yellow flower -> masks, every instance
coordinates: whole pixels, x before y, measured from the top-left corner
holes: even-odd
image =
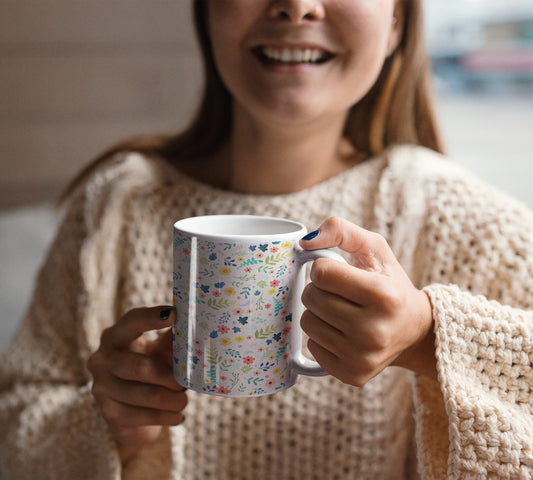
[[[220,339],[220,344],[223,346],[227,346],[231,344],[231,339],[227,338],[228,337],[224,337]]]
[[[243,340],[245,340],[243,336],[237,336],[236,338],[235,336],[235,340],[237,343],[241,343],[245,341]]]
[[[244,261],[244,257],[239,257],[236,259],[240,262],[243,262]]]
[[[274,355],[270,355],[269,358],[269,360],[274,360],[275,356],[274,358]]]
[[[278,374],[279,374],[281,370],[278,366],[278,368],[276,368],[273,370],[273,374],[277,375]]]
[[[174,331],[175,336],[178,338],[182,338],[183,336],[183,334],[179,329],[175,328]]]
[[[275,288],[271,288],[268,292],[270,295],[274,295],[276,291],[276,289]]]
[[[221,274],[224,275],[230,275],[231,273],[231,269],[227,267],[223,267],[220,271]]]
[[[226,295],[231,296],[235,295],[236,293],[235,289],[232,287],[227,287],[229,288],[225,288],[224,291]]]
[[[291,247],[291,242],[287,241],[281,244],[281,246],[283,249],[287,249]]]

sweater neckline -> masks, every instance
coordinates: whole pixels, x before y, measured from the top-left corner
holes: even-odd
[[[358,177],[365,177],[376,170],[381,165],[387,161],[389,152],[385,151],[384,153],[374,156],[307,188],[293,192],[278,194],[264,194],[242,193],[217,187],[197,179],[184,172],[164,159],[159,157],[155,159],[165,179],[170,182],[170,186],[172,187],[178,184],[186,183],[200,193],[204,193],[212,198],[229,199],[237,199],[241,200],[252,199],[259,201],[267,201],[273,199],[285,199],[287,200],[296,199],[303,196],[307,198],[325,192],[332,192],[351,179],[355,179]]]

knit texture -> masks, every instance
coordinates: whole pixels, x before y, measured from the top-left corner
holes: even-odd
[[[306,190],[286,195],[243,195],[217,189],[187,177],[162,160],[131,153],[116,156],[99,169],[73,198],[36,282],[32,303],[11,346],[0,361],[0,470],[7,480],[44,479],[296,479],[414,479],[417,471],[423,479],[533,478],[533,317],[533,216],[524,206],[489,187],[439,155],[419,147],[400,146]],[[220,398],[188,391],[187,421],[181,426],[164,429],[157,441],[142,450],[122,468],[109,431],[90,393],[91,378],[86,366],[87,357],[98,347],[101,332],[132,307],[168,304],[172,302],[172,224],[182,217],[220,213],[256,214],[292,218],[314,229],[328,216],[337,215],[384,235],[416,286],[426,290],[433,308],[439,381],[418,377],[398,368],[388,368],[362,388],[345,385],[332,377],[302,378],[286,392],[253,399]]]

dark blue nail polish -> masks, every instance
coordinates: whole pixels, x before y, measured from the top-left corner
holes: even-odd
[[[161,310],[160,313],[160,318],[163,320],[168,320],[169,317],[173,309],[171,308],[166,308],[168,309]]]
[[[320,231],[318,229],[314,231],[309,233],[305,236],[302,239],[302,240],[307,241],[309,241],[315,238],[319,235]]]

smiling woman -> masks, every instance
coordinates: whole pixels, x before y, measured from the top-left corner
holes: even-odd
[[[428,63],[422,36],[422,0],[194,0],[194,18],[204,64],[205,84],[199,110],[184,132],[125,140],[106,151],[75,180],[64,196],[68,209],[41,270],[28,314],[0,366],[0,465],[13,479],[33,479],[37,470],[43,478],[157,479],[256,478],[397,480],[445,478],[526,477],[533,475],[532,424],[531,372],[533,308],[533,216],[529,210],[445,160],[434,115]],[[220,262],[211,284],[198,273],[198,302],[227,302],[227,310],[204,336],[185,344],[211,396],[182,388],[173,377],[172,325],[188,306],[178,296],[172,309],[172,277],[185,278],[182,271],[172,272],[172,224],[183,218],[224,214],[294,218],[310,231],[295,249],[339,248],[352,262],[347,264],[324,258],[315,261],[301,298],[306,310],[298,320],[275,297],[289,295],[266,260],[288,245],[253,245],[253,264],[262,263],[266,278],[242,295],[228,274],[242,267],[242,275],[253,282],[253,268],[246,269],[244,254],[233,259],[207,251],[201,262]],[[279,348],[284,360],[292,358],[285,334],[297,332],[298,322],[308,338],[307,350],[330,376],[301,379],[286,391],[253,399],[227,398],[230,368],[248,372],[250,388],[280,385],[286,381],[267,348],[245,351],[243,345],[260,339]],[[265,287],[273,301],[232,303],[238,296],[258,296]],[[266,329],[259,310],[288,323],[278,329]],[[202,350],[202,341],[226,345],[228,354]],[[176,327],[173,334],[187,341],[185,330]]]

